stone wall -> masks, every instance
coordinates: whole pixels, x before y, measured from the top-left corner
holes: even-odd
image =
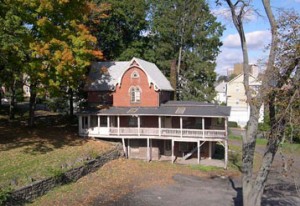
[[[16,190],[10,193],[5,205],[23,205],[31,201],[36,198],[45,194],[50,190],[57,186],[76,181],[82,177],[92,172],[94,172],[104,165],[106,163],[112,160],[119,158],[120,155],[122,155],[122,146],[118,143],[115,148],[96,158],[87,162],[82,166],[75,168],[69,170],[55,177],[51,177],[43,180],[37,181],[29,185]]]

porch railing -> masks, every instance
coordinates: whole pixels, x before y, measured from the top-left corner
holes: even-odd
[[[138,136],[153,136],[172,137],[193,138],[225,138],[226,136],[226,131],[224,130],[212,130],[190,129],[184,129],[164,128],[158,129],[160,128],[151,128],[123,127],[111,127],[110,126],[109,131],[106,135],[127,136],[127,135]],[[94,131],[89,134],[94,134],[98,133]],[[100,129],[99,131],[98,135],[101,135]]]

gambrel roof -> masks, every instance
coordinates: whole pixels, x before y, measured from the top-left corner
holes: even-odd
[[[125,61],[117,62],[119,61],[109,62],[96,62],[92,63],[90,72],[89,73],[87,82],[85,86],[85,90],[90,91],[113,91],[117,85],[122,87],[122,78],[126,71],[132,67],[136,66],[143,70],[147,76],[149,85],[153,84],[155,89],[155,90],[168,91],[174,91],[170,83],[167,79],[155,64],[138,58],[134,58],[130,61]]]

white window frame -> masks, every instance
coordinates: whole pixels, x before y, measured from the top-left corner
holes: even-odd
[[[138,78],[139,78],[139,74],[138,71],[133,71],[131,74],[131,78],[135,79]]]
[[[142,92],[140,88],[138,87],[130,87],[129,94],[130,92],[130,102],[133,103],[140,103],[141,101],[141,92]]]

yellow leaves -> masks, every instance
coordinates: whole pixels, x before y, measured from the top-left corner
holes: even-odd
[[[47,17],[42,17],[41,19],[37,20],[37,25],[41,27],[41,26],[45,26],[47,22],[48,24],[49,22],[49,21]]]
[[[61,4],[69,3],[69,0],[58,0],[58,3]]]

